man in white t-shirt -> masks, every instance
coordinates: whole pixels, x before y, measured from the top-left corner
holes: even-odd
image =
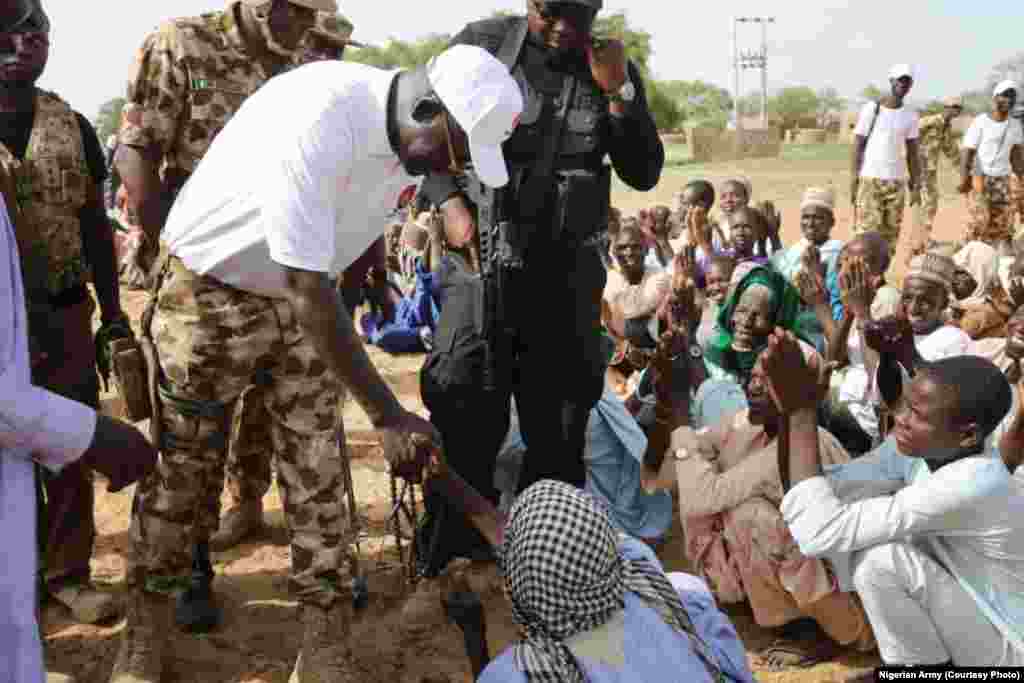
[[[896,249],[903,217],[905,198],[905,184],[910,193],[911,206],[919,203],[920,158],[918,149],[919,117],[917,113],[904,106],[904,100],[914,84],[913,71],[908,64],[894,66],[889,72],[890,94],[879,101],[865,104],[860,114],[856,128],[852,156],[852,173],[851,196],[857,216],[853,232],[878,231],[888,240],[892,251]]]
[[[983,241],[994,247],[1009,250],[1013,237],[1012,214],[1010,203],[1010,171],[1019,178],[1024,171],[1024,158],[1021,154],[1024,132],[1020,121],[1009,116],[1017,99],[1017,84],[1005,79],[995,87],[993,94],[993,106],[990,114],[981,114],[976,117],[965,135],[962,143],[960,192],[969,196],[971,215],[964,241]]]
[[[348,644],[351,602],[345,574],[351,527],[344,501],[342,400],[350,391],[380,434],[386,458],[400,476],[417,475],[425,443],[440,446],[438,434],[427,421],[404,409],[369,359],[336,287],[336,278],[380,237],[380,228],[411,176],[462,168],[470,159],[482,181],[497,188],[509,181],[501,145],[512,133],[524,106],[520,92],[505,66],[481,48],[457,45],[417,70],[393,72],[352,63],[322,61],[275,77],[247,99],[216,139],[177,198],[161,235],[169,253],[159,266],[157,294],[143,318],[144,335],[155,344],[161,379],[154,406],[155,440],[163,451],[157,473],[138,486],[132,516],[133,567],[127,625],[111,683],[158,683],[170,609],[167,596],[188,572],[190,539],[199,506],[217,506],[203,492],[218,492],[227,450],[245,445],[245,424],[268,422],[292,552],[291,586],[300,600],[304,634],[292,681],[359,681]]]

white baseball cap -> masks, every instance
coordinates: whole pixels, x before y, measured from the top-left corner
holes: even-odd
[[[468,136],[471,161],[480,180],[491,188],[502,187],[510,181],[501,146],[512,134],[519,121],[524,105],[520,90],[506,67],[486,50],[471,45],[458,45],[450,48],[431,60],[427,67],[427,76],[434,90],[448,111]]]
[[[898,80],[900,78],[907,76],[913,79],[914,77],[914,71],[911,65],[905,63],[901,64],[897,64],[890,69],[888,75],[890,79]]]
[[[1018,89],[1018,84],[1014,81],[1007,79],[999,82],[995,87],[993,91],[993,96],[999,95],[1009,90],[1013,90],[1016,92]]]

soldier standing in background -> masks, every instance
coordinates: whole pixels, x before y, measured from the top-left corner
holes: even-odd
[[[944,107],[942,112],[925,117],[920,120],[918,144],[921,152],[922,176],[922,207],[926,214],[924,234],[916,236],[919,241],[910,257],[923,252],[931,233],[939,202],[938,169],[942,155],[955,164],[959,164],[959,150],[952,129],[952,121],[962,113],[962,99],[958,97],[948,97],[943,100]]]
[[[130,77],[115,161],[133,209],[153,251],[145,260],[152,264],[159,235],[172,202],[217,135],[249,95],[274,76],[296,66],[308,32],[316,27],[329,36],[327,19],[336,16],[336,0],[231,0],[223,11],[168,21],[144,40]],[[270,486],[269,436],[265,422],[244,425],[245,445],[232,443],[229,472],[245,471],[245,477],[232,476],[228,487],[234,500],[249,504],[234,506],[224,519],[224,535],[235,541],[262,524],[261,497]],[[200,631],[210,630],[220,618],[211,591],[213,571],[209,556],[211,535],[217,530],[222,477],[207,481],[211,494],[201,499],[211,503],[199,511],[193,557],[193,578],[178,600],[177,621],[184,629]]]
[[[99,383],[92,322],[96,304],[86,284],[93,281],[101,315],[101,333],[107,340],[132,334],[121,307],[113,234],[104,205],[103,183],[107,176],[104,153],[91,123],[56,95],[35,86],[49,58],[50,22],[37,0],[32,0],[33,12],[13,30],[3,32],[0,47],[0,164],[15,183],[16,204],[8,208],[17,229],[33,355],[33,383],[57,394],[99,409]],[[42,567],[45,593],[67,607],[78,622],[92,623],[109,618],[118,611],[111,594],[97,591],[90,580],[90,563],[95,537],[93,482],[91,472],[79,461],[54,474],[41,472],[47,508],[41,523],[43,540]]]

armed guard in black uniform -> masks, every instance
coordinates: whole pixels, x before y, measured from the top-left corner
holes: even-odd
[[[434,349],[422,370],[422,397],[444,439],[446,460],[463,478],[496,503],[499,497],[493,483],[496,456],[509,428],[510,396],[515,396],[521,430],[527,449],[518,484],[520,490],[543,478],[556,479],[582,487],[585,483],[584,440],[590,411],[602,394],[606,362],[601,339],[600,302],[607,274],[597,245],[608,218],[612,167],[628,186],[645,192],[658,184],[665,153],[647,104],[639,70],[627,61],[621,41],[593,38],[591,30],[602,0],[528,0],[526,17],[498,17],[469,24],[451,42],[482,46],[507,65],[520,86],[526,104],[519,125],[503,147],[511,182],[497,191],[488,191],[470,173],[428,177],[422,189],[443,211],[450,241],[459,226],[474,225],[481,256],[481,277],[469,276],[458,266],[449,262],[441,279],[443,307]],[[487,553],[487,546],[455,509],[427,490],[427,520],[421,527],[420,558],[427,576],[436,575],[452,557]]]

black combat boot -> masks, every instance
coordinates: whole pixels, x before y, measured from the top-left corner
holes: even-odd
[[[221,612],[214,598],[212,587],[214,572],[210,558],[209,542],[204,541],[194,543],[192,571],[188,588],[177,597],[175,612],[176,623],[183,631],[197,633],[205,633],[213,630],[220,623]]]

